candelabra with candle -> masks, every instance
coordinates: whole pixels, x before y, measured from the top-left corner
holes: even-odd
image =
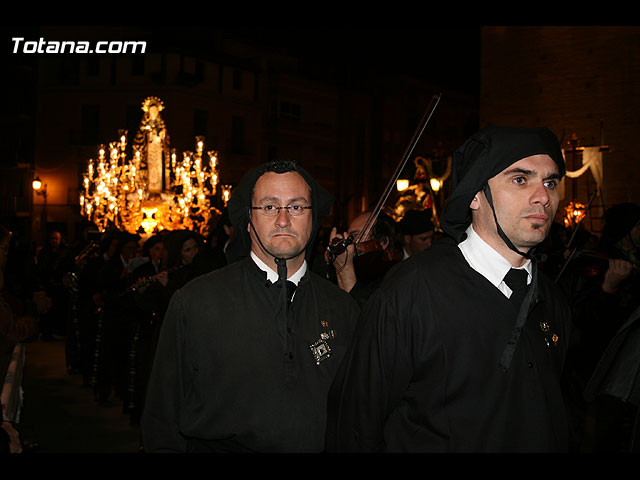
[[[167,136],[159,112],[164,108],[160,100],[150,96],[143,104],[145,115],[136,141],[128,156],[127,131],[120,131],[120,141],[110,143],[108,147],[100,146],[96,160],[90,159],[83,175],[80,202],[81,212],[103,232],[111,226],[134,233],[149,235],[163,229],[187,229],[205,234],[212,214],[220,213],[212,203],[219,182],[218,165],[218,152],[205,150],[205,137],[196,137],[195,151],[185,151],[179,161],[177,152],[167,148]],[[148,112],[153,112],[153,117],[148,117]],[[225,194],[229,193],[225,185]]]

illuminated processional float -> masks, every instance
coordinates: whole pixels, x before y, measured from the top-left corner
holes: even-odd
[[[89,159],[86,170],[83,174],[80,201],[81,214],[98,227],[102,232],[114,227],[121,230],[148,236],[161,230],[187,229],[206,235],[212,220],[222,212],[215,206],[216,195],[220,187],[220,196],[224,207],[229,199],[231,187],[227,185],[219,185],[218,164],[218,152],[205,150],[204,137],[196,137],[195,151],[184,151],[180,157],[172,146],[161,112],[164,108],[163,102],[157,97],[147,97],[142,104],[143,117],[130,149],[128,147],[126,130],[119,130],[119,141],[109,143],[108,149],[103,145],[99,146],[97,157]]]
[[[451,176],[452,159],[437,152],[428,157],[418,156],[414,158],[414,172],[413,180],[401,179],[397,181],[398,195],[392,210],[388,213],[395,220],[399,222],[408,210],[423,210],[430,211],[432,219],[436,228],[440,229],[440,220],[436,198],[446,181]]]

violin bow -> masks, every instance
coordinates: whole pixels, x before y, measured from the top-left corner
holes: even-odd
[[[430,103],[423,116],[395,171],[384,191],[355,242],[356,245],[369,235],[370,231],[374,225],[381,210],[388,198],[405,166],[431,118],[441,98],[441,94],[435,94],[431,99]]]

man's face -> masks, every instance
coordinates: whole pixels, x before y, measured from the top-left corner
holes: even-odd
[[[405,247],[409,255],[414,255],[423,251],[427,249],[432,245],[434,232],[432,229],[432,231],[426,232],[420,234],[412,235],[404,235]]]
[[[58,232],[53,232],[50,236],[50,245],[54,248],[56,248],[60,246],[61,240],[61,234]]]
[[[557,187],[560,179],[556,163],[547,155],[535,155],[519,160],[488,181],[498,222],[504,232],[517,249],[524,252],[543,241],[551,227],[559,202]],[[471,207],[474,212],[473,219],[473,227],[481,237],[498,251],[503,251],[506,246],[497,233],[492,211],[483,193],[479,192],[471,203]]]
[[[199,249],[198,244],[195,239],[189,238],[191,239],[186,240],[182,246],[181,251],[182,264],[191,264],[198,253]]]
[[[149,252],[152,262],[156,263],[157,264],[162,262],[164,251],[165,250],[164,245],[162,242],[158,242],[152,246],[149,250]]]
[[[138,248],[138,246],[137,242],[133,241],[128,241],[123,247],[121,251],[121,255],[124,260],[127,261],[136,256]]]
[[[354,241],[358,239],[362,231],[364,230],[371,215],[371,212],[366,212],[361,214],[352,221],[348,228],[348,232],[349,236],[353,238]],[[369,233],[359,240],[362,242],[370,241],[373,237],[371,230],[373,229],[369,229]],[[379,241],[382,249],[387,249],[390,243],[388,238],[384,238],[386,239]]]
[[[263,261],[272,262],[272,258],[261,249],[259,243],[255,237],[256,232],[267,250],[276,257],[288,258],[300,252],[306,245],[310,237],[312,229],[312,217],[311,210],[305,210],[301,216],[292,216],[284,209],[280,209],[276,216],[265,216],[261,210],[252,210],[251,219],[256,231],[248,226],[252,242],[252,249]],[[260,177],[256,183],[253,191],[252,206],[257,207],[263,207],[267,205],[280,206],[288,206],[292,205],[311,206],[310,190],[306,182],[301,175],[296,172],[290,172],[279,174],[272,172],[267,172]]]
[[[352,221],[348,228],[348,234],[355,240],[358,238],[362,231],[364,229],[371,214],[369,212],[365,212],[367,213],[361,214]],[[366,241],[371,239],[371,234],[369,233],[366,238],[362,238],[361,241]]]

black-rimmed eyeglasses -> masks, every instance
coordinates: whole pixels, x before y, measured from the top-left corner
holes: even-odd
[[[252,206],[251,209],[254,210],[258,210],[262,215],[274,217],[280,214],[281,209],[285,209],[289,215],[294,216],[299,216],[304,215],[306,211],[312,209],[312,206],[293,205],[283,206],[274,205],[268,204],[270,205],[258,206]]]

